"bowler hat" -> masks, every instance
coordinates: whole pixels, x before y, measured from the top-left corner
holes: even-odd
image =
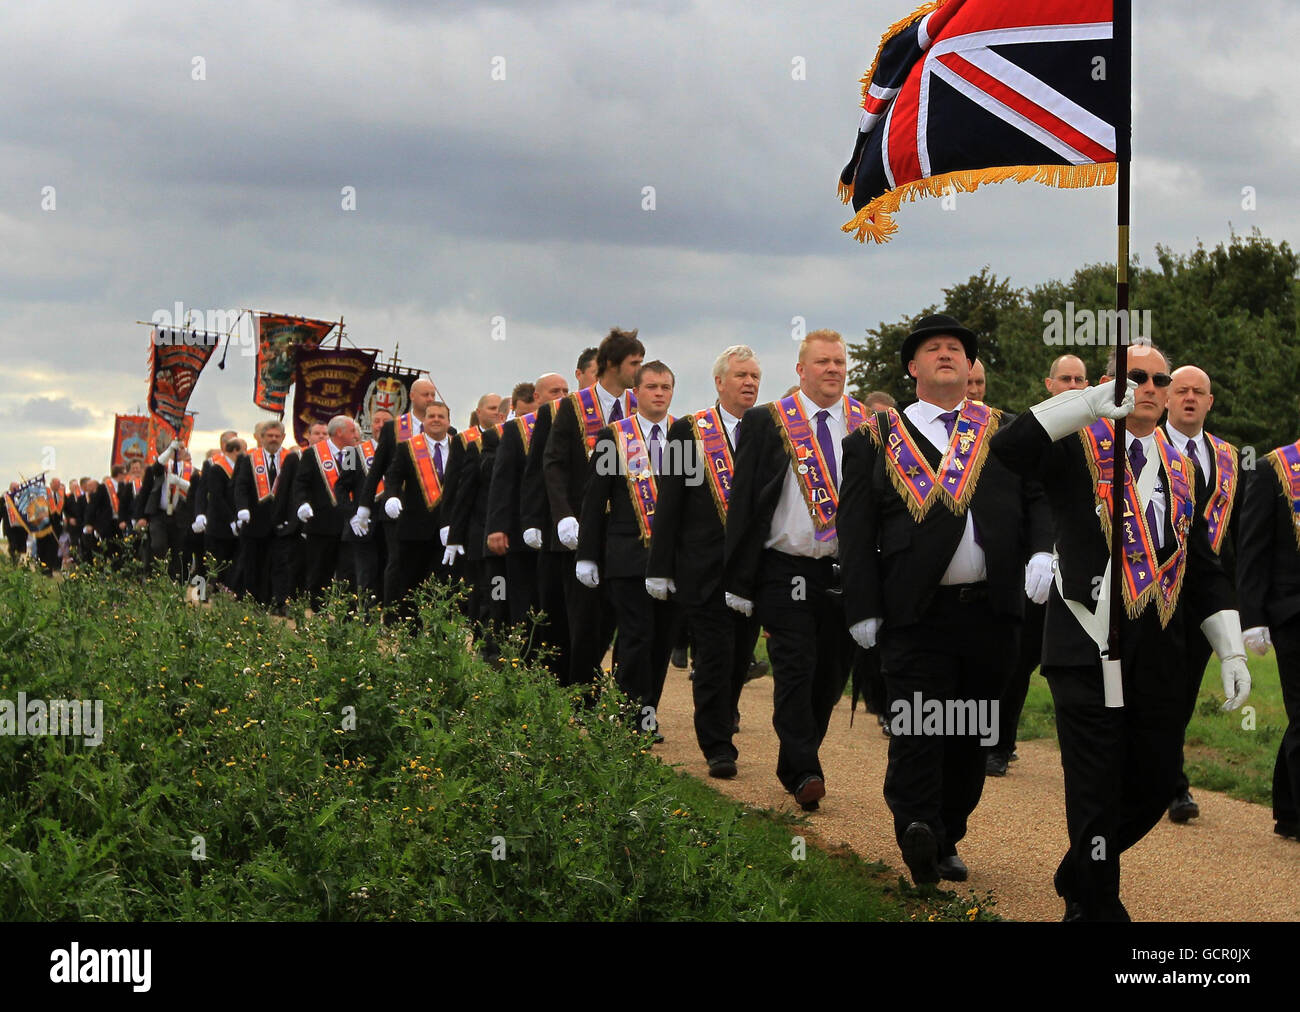
[[[943,314],[935,314],[922,318],[905,340],[901,349],[901,359],[905,373],[918,347],[926,338],[941,335],[950,335],[960,340],[964,347],[968,361],[973,363],[978,356],[978,342],[975,334],[953,318]]]

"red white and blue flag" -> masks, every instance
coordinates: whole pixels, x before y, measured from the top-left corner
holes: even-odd
[[[840,177],[840,196],[859,213],[842,230],[885,243],[897,228],[890,215],[906,200],[977,189],[981,183],[1034,180],[1055,186],[1080,187],[1114,182],[1117,162],[1117,111],[1127,109],[1128,95],[1119,96],[1111,66],[1113,54],[1113,0],[936,0],[887,30],[873,65],[863,80],[863,108],[854,155]]]

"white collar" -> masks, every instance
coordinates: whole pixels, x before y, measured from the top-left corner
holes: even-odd
[[[964,399],[953,408],[946,408],[924,400],[918,400],[913,407],[921,417],[925,424],[932,424],[938,420],[940,416],[952,411],[961,412],[967,401]]]
[[[731,427],[733,427],[740,422],[740,418],[731,414],[718,401],[717,408],[720,416],[724,423]]]
[[[335,445],[329,437],[326,441],[329,451],[330,457],[335,458],[342,452],[342,448]]]
[[[1181,451],[1185,450],[1187,440],[1190,439],[1199,446],[1204,437],[1204,431],[1203,427],[1191,436],[1187,436],[1173,426],[1172,423],[1167,422],[1165,426],[1166,434],[1170,440]]]
[[[814,402],[800,389],[797,395],[805,412],[805,416],[810,420],[816,416],[819,411],[824,410],[829,411],[829,417],[842,424],[844,409],[844,401],[842,397],[837,399],[832,405],[824,409],[820,407]]]
[[[656,422],[648,419],[638,411],[636,414],[642,433],[649,439],[653,426],[658,425],[660,428],[661,437],[666,436],[668,421],[667,415],[661,420]]]

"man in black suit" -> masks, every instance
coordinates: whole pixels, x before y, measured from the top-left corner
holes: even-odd
[[[249,593],[262,606],[271,604],[271,581],[272,547],[276,509],[275,488],[289,451],[283,445],[285,434],[284,426],[278,419],[261,422],[253,433],[260,446],[238,458],[233,478],[233,494],[238,532],[239,594]]]
[[[743,417],[726,527],[724,590],[728,606],[748,617],[754,615],[769,634],[768,647],[774,682],[773,725],[780,741],[776,775],[805,811],[816,810],[826,790],[818,752],[847,677],[851,643],[845,626],[836,563],[836,514],[843,438],[865,420],[865,408],[843,392],[848,366],[843,338],[832,330],[809,332],[800,346],[798,363],[799,389],[785,398],[750,409]]]
[[[378,485],[386,476],[403,442],[421,434],[429,406],[437,397],[436,387],[430,379],[421,376],[412,382],[409,393],[410,409],[397,418],[383,423],[380,427],[372,464],[361,490],[355,517],[361,525],[368,525],[374,511]],[[392,621],[392,609],[404,596],[410,585],[404,584],[397,523],[387,511],[385,500],[380,522],[381,535],[387,548],[382,579],[386,621]]]
[[[531,437],[526,447],[526,459],[519,492],[520,525],[523,529],[523,542],[531,549],[539,552],[537,563],[537,602],[543,613],[543,622],[539,629],[540,639],[547,651],[546,666],[562,684],[568,684],[572,660],[569,653],[570,635],[566,601],[567,581],[574,562],[569,551],[559,540],[555,523],[551,519],[549,498],[545,484],[543,460],[555,412],[568,394],[567,387],[562,398],[541,405],[537,411]],[[596,382],[598,349],[590,346],[578,358],[574,375],[574,389],[584,389]]]
[[[579,539],[579,520],[589,472],[588,460],[595,445],[597,433],[608,424],[630,416],[637,406],[631,388],[646,353],[635,332],[613,328],[600,344],[597,355],[598,381],[559,402],[545,446],[542,469],[555,535],[565,550],[576,551]],[[565,601],[569,627],[569,670],[565,685],[591,685],[598,679],[603,658],[613,636],[615,620],[613,607],[607,592],[581,584],[571,563],[565,575]]]
[[[98,538],[94,523],[94,511],[100,482],[88,476],[80,478],[81,493],[77,509],[78,525],[80,529],[80,553],[78,559],[79,564],[90,565],[94,560]]]
[[[294,445],[285,456],[273,487],[271,563],[271,595],[272,613],[284,617],[288,599],[302,592],[306,586],[306,533],[296,513],[298,504],[294,501],[294,490],[298,471],[303,465],[305,456],[314,444],[327,439],[327,425],[317,421],[309,427],[307,435],[307,449]]]
[[[5,497],[4,534],[8,542],[11,563],[18,565],[26,552],[28,535],[27,530],[22,522],[16,500],[14,497],[20,487],[18,481],[10,483],[9,491]]]
[[[1040,664],[1048,587],[1043,585],[1041,594],[1027,599],[1021,631],[1019,653],[1000,698],[998,741],[986,750],[986,775],[999,777],[1007,774],[1011,760],[1016,757],[1015,749],[1018,729],[1032,674]],[[1068,354],[1057,357],[1051,364],[1044,384],[1049,395],[1054,396],[1067,390],[1087,388],[1087,366],[1079,357]],[[1003,424],[1010,424],[1011,419],[1004,416]],[[1051,543],[1055,541],[1054,530],[1051,530]]]
[[[1135,345],[1129,349],[1128,391],[1121,406],[1114,405],[1113,360],[1100,387],[1064,393],[1034,406],[993,438],[993,451],[1012,471],[1043,482],[1056,523],[1058,568],[1048,603],[1042,669],[1053,695],[1065,785],[1070,845],[1056,872],[1055,888],[1066,904],[1066,920],[1129,920],[1119,896],[1120,854],[1144,837],[1166,810],[1177,778],[1186,706],[1185,624],[1199,624],[1221,659],[1227,710],[1241,706],[1251,687],[1233,589],[1209,543],[1204,517],[1196,512],[1190,464],[1158,428],[1170,384],[1167,358],[1152,345]],[[1115,433],[1110,418],[1128,416],[1121,586],[1127,616],[1121,627],[1121,657],[1103,659],[1109,626],[1109,533]]]
[[[454,567],[459,556],[462,567],[462,578],[470,588],[466,614],[472,622],[483,624],[487,622],[491,596],[490,578],[484,562],[484,549],[487,502],[487,485],[481,480],[484,453],[493,454],[500,435],[496,427],[504,415],[505,400],[494,394],[485,394],[480,399],[473,415],[474,424],[451,441],[452,449],[448,466],[451,473],[446,491],[450,526],[442,562],[445,567]],[[495,644],[489,640],[486,653],[495,657]]]
[[[985,760],[982,748],[996,738],[1000,694],[1015,660],[1026,591],[1045,594],[1051,571],[1050,521],[1040,488],[1030,488],[988,453],[1002,413],[968,396],[969,373],[977,359],[977,336],[952,318],[936,314],[920,320],[901,348],[902,365],[916,383],[917,400],[902,412],[891,409],[876,413],[844,440],[838,528],[846,617],[854,640],[867,651],[879,645],[891,732],[884,795],[894,819],[895,836],[914,882],[965,881],[969,874],[956,849],[984,787]],[[1039,531],[1039,544],[1029,545],[1029,531]]]
[[[223,444],[222,451],[215,454],[203,467],[201,485],[192,530],[204,535],[204,555],[210,559],[210,579],[236,594],[240,590],[236,567],[237,527],[233,482],[236,464],[241,453],[241,441],[232,437]]]
[[[1279,744],[1273,779],[1273,811],[1277,835],[1300,840],[1300,440],[1267,453],[1250,474],[1237,525],[1238,584],[1245,645],[1261,656],[1272,646],[1275,650],[1288,725]]]
[[[726,607],[722,579],[726,519],[740,419],[757,401],[762,367],[750,347],[739,345],[726,348],[714,362],[713,377],[718,400],[714,406],[677,419],[668,431],[666,458],[680,465],[666,469],[658,480],[658,497],[645,583],[647,593],[658,600],[672,599],[682,611],[695,666],[692,684],[695,736],[713,778],[735,777],[738,752],[733,742],[735,712],[759,632],[758,622]]]
[[[1206,431],[1204,425],[1214,399],[1209,375],[1194,365],[1184,365],[1172,372],[1165,432],[1171,442],[1191,461],[1195,474],[1196,510],[1205,517],[1211,548],[1218,556],[1229,579],[1236,585],[1234,509],[1240,494],[1240,456],[1237,448]],[[1184,730],[1191,720],[1212,648],[1202,630],[1189,624],[1186,648],[1187,673]],[[1191,796],[1184,757],[1168,812],[1170,820],[1182,823],[1199,816],[1199,806]]]
[[[667,433],[673,421],[668,414],[676,378],[662,361],[643,363],[634,379],[636,406],[633,415],[601,429],[588,464],[588,474],[580,518],[575,576],[589,590],[605,586],[615,612],[619,644],[615,681],[637,709],[634,718],[636,729],[652,732],[659,741],[657,710],[676,633],[676,603],[649,595],[645,586],[648,549],[655,522],[658,477],[670,466],[680,470],[680,463],[664,456]]]
[[[193,479],[197,479],[197,473],[191,465],[189,451],[177,440],[173,440],[148,470],[136,503],[137,515],[145,519],[148,550],[146,560],[151,572],[155,559],[166,558],[168,575],[173,581],[184,583],[188,578],[192,562],[186,551],[186,541],[192,533],[193,511],[191,491]]]
[[[120,569],[125,561],[123,539],[127,533],[134,499],[134,488],[126,477],[126,468],[122,465],[112,465],[109,477],[99,484],[91,507],[92,519],[98,550],[109,560],[113,569]]]
[[[443,522],[443,483],[450,445],[448,408],[443,402],[431,401],[426,409],[421,432],[397,443],[384,479],[387,495],[384,510],[396,531],[396,553],[397,575],[386,586],[390,587],[389,611],[393,618],[406,618],[418,624],[418,615],[411,595],[433,574],[435,563],[443,549],[439,535]]]
[[[365,470],[353,451],[359,439],[359,430],[353,418],[339,414],[328,422],[326,439],[316,443],[306,450],[294,474],[293,497],[297,519],[303,524],[306,535],[306,587],[313,611],[321,610],[328,587],[335,577],[349,583],[348,560],[341,553],[341,537],[353,513],[353,497],[360,492]]]
[[[539,408],[567,395],[568,383],[558,372],[542,375],[533,385],[533,397],[521,409],[517,400],[514,417],[506,422],[494,460],[488,500],[486,545],[490,555],[504,558],[507,593],[507,621],[511,626],[524,622],[532,608],[541,609],[538,594],[538,554],[524,542],[521,521],[521,485],[527,460],[527,455]]]

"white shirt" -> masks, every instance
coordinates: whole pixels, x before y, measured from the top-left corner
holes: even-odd
[[[661,455],[666,444],[666,438],[668,427],[667,415],[657,423],[648,419],[638,411],[636,415],[641,432],[644,438],[647,456],[650,457],[650,448],[652,441],[652,432],[655,425],[659,427],[659,443]],[[657,475],[660,471],[655,467],[654,471]]]
[[[1200,473],[1208,479],[1211,473],[1210,464],[1210,455],[1203,428],[1191,437],[1185,435],[1172,426],[1168,422],[1165,427],[1166,434],[1177,450],[1188,455],[1188,440],[1192,441],[1192,454],[1195,458],[1195,464],[1199,467]]]
[[[941,585],[957,585],[984,582],[987,578],[986,558],[983,550],[975,541],[975,527],[972,512],[968,509],[962,538],[940,582]],[[953,410],[960,411],[965,403],[964,399],[955,408],[947,409],[929,402],[918,401],[905,408],[903,413],[940,454],[946,454],[951,440],[944,422],[939,416]]]
[[[732,415],[718,403],[718,414],[722,420],[731,445],[734,450],[736,441],[735,434],[736,428],[740,423],[740,418]]]
[[[606,425],[610,423],[610,415],[615,401],[622,401],[620,419],[613,419],[617,421],[627,417],[628,411],[628,398],[626,392],[622,395],[617,397],[605,389],[601,383],[597,382],[595,388],[597,396]],[[583,418],[578,420],[582,422]]]
[[[781,493],[774,513],[765,547],[793,555],[811,558],[836,557],[838,550],[838,538],[832,538],[826,541],[818,541],[815,536],[815,529],[794,467],[790,466],[787,471]],[[833,443],[835,460],[835,473],[838,477],[842,472],[842,441],[846,434],[843,398],[839,398],[828,409],[827,425]],[[807,418],[815,438],[817,429],[817,413],[822,410],[800,390],[796,395]]]
[[[441,440],[435,440],[427,433],[421,432],[431,455],[434,453],[434,447],[442,447],[442,457],[444,468],[448,460],[450,448],[450,434],[445,435]]]
[[[1143,471],[1152,467],[1158,469],[1151,500],[1154,505],[1156,529],[1150,531],[1157,548],[1162,550],[1167,506],[1164,486],[1163,473],[1160,469],[1160,459],[1153,432],[1143,437],[1130,437],[1128,442],[1130,457],[1135,443],[1141,443],[1146,459]],[[1147,503],[1143,501],[1139,490],[1137,497],[1142,511],[1145,516]],[[1135,472],[1135,483],[1142,476]]]

